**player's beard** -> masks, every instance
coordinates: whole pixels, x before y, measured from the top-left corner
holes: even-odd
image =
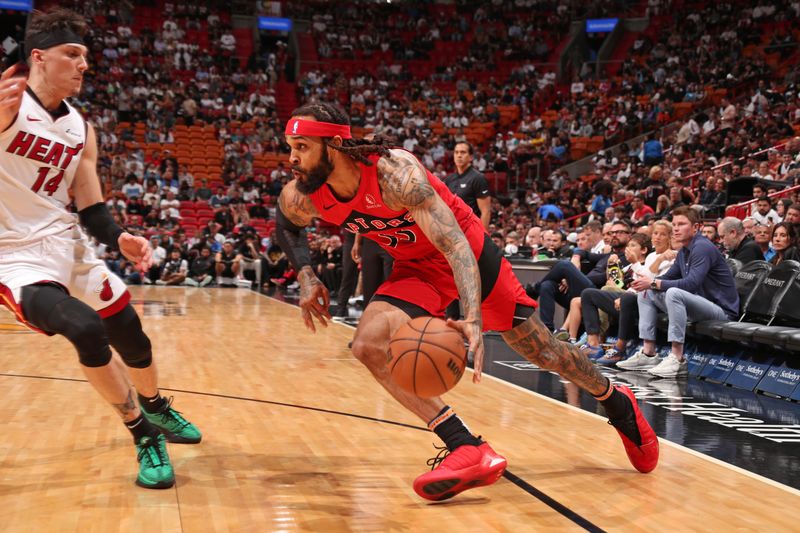
[[[292,170],[299,172],[306,177],[302,180],[297,179],[296,186],[297,190],[301,193],[307,195],[314,193],[323,186],[334,169],[333,165],[327,155],[327,152],[324,148],[319,162],[314,167],[307,171],[297,166],[292,166]]]

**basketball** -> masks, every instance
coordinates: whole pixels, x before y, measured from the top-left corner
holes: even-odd
[[[390,356],[389,367],[392,378],[403,389],[424,398],[439,396],[454,387],[461,378],[464,372],[467,358],[467,348],[464,338],[460,332],[448,326],[444,320],[432,317],[420,317],[411,320],[397,331],[390,341]]]

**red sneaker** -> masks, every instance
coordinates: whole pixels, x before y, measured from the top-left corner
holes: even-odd
[[[627,396],[630,400],[632,404],[635,417],[635,422],[641,438],[641,445],[639,446],[628,438],[615,424],[610,421],[608,422],[614,426],[622,440],[629,459],[633,466],[639,471],[643,473],[647,473],[655,469],[657,465],[659,456],[659,444],[657,436],[639,409],[634,393],[627,387],[620,385],[615,385],[616,389]],[[616,424],[633,423],[631,419],[630,421],[620,421]]]
[[[478,446],[463,445],[441,458],[437,457],[428,462],[435,467],[431,471],[417,477],[413,486],[416,492],[420,497],[434,501],[446,500],[465,490],[494,483],[501,477],[507,466],[507,462],[505,458],[497,454],[486,442]]]

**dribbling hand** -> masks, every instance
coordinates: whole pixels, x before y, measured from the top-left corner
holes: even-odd
[[[331,320],[331,316],[329,310],[330,299],[328,290],[322,282],[312,273],[308,267],[304,267],[298,276],[300,287],[300,300],[299,305],[301,309],[301,315],[306,326],[311,332],[316,332],[316,328],[314,324],[314,317],[318,320],[323,327],[327,327],[327,320]]]
[[[447,325],[459,331],[466,339],[469,345],[467,358],[473,357],[474,365],[473,382],[478,384],[481,380],[484,355],[484,349],[481,320],[460,320],[456,321],[448,318]]]
[[[128,259],[135,263],[137,269],[141,272],[146,272],[152,265],[152,250],[149,241],[143,237],[135,236],[126,232],[120,235],[118,242],[120,252]]]

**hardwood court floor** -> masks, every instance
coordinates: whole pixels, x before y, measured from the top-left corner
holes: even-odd
[[[16,331],[8,314],[0,315],[0,428],[0,523],[3,531],[254,531],[498,531],[589,530],[706,531],[730,527],[749,530],[797,530],[798,493],[663,442],[660,467],[647,476],[631,469],[616,433],[599,418],[489,378],[477,387],[466,378],[447,398],[470,426],[509,459],[509,476],[490,487],[474,490],[437,505],[420,500],[410,484],[425,469],[436,439],[384,392],[346,349],[353,330],[336,324],[314,335],[305,331],[296,308],[245,290],[146,288],[131,289],[160,365],[162,391],[175,397],[175,406],[202,429],[205,439],[198,445],[170,445],[177,476],[176,487],[158,492],[134,486],[136,463],[130,437],[111,410],[84,380],[71,347],[62,339]]]

